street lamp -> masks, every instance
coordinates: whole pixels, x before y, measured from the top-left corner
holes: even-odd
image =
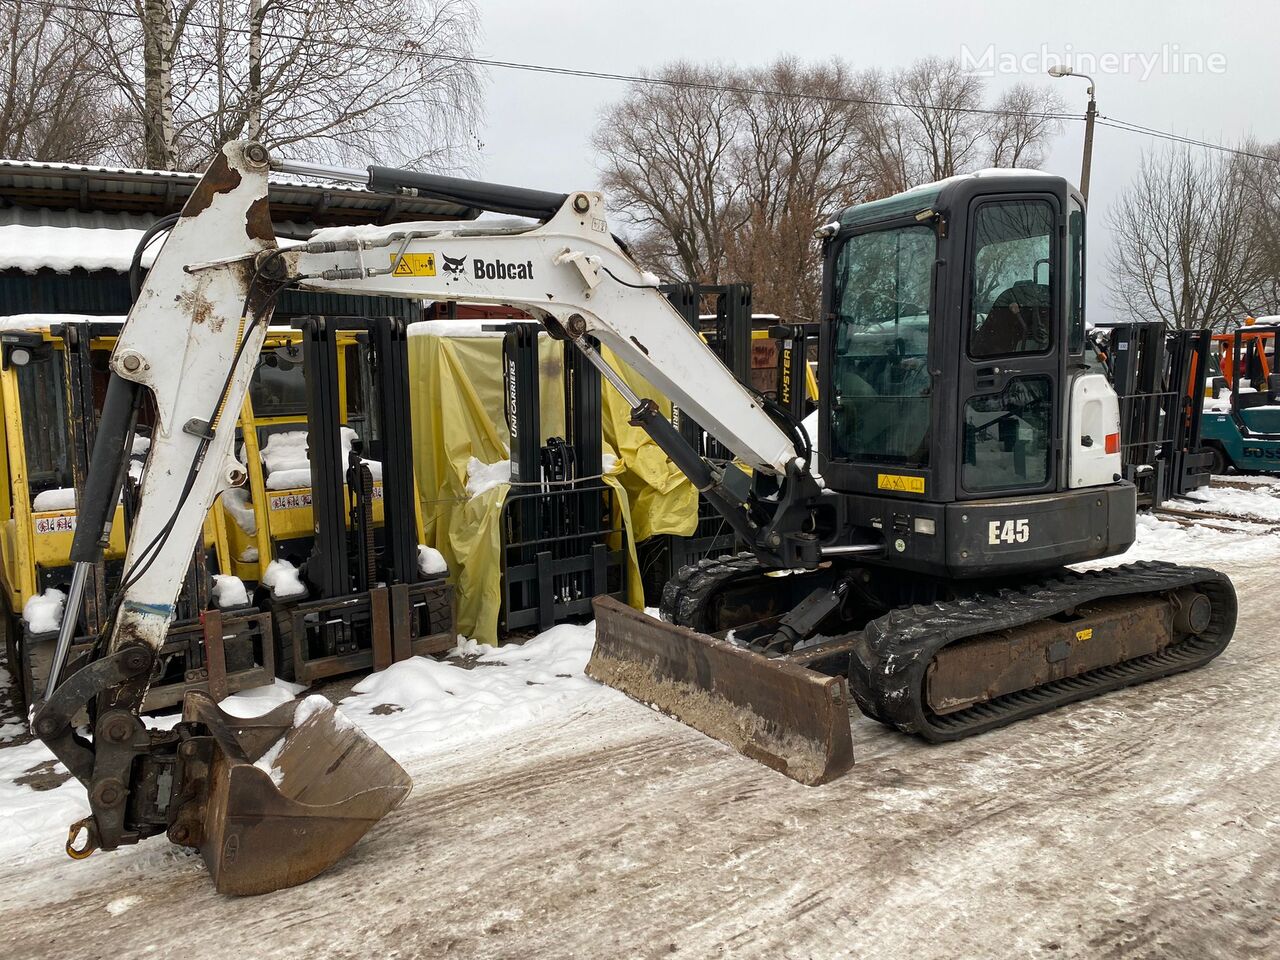
[[[1081,174],[1080,191],[1086,202],[1088,198],[1094,125],[1096,114],[1096,101],[1094,95],[1094,82],[1092,78],[1086,75],[1077,73],[1070,67],[1065,65],[1054,65],[1047,70],[1048,74],[1053,77],[1060,78],[1070,76],[1078,76],[1087,80],[1089,84],[1088,89],[1089,100],[1086,116],[1086,123]]]

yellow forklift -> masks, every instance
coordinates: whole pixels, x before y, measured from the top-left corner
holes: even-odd
[[[70,548],[77,520],[77,491],[82,488],[108,376],[107,361],[121,324],[117,318],[47,316],[10,320],[0,333],[0,411],[4,432],[0,450],[0,515],[5,517],[0,535],[0,584],[4,607],[7,659],[19,697],[28,703],[42,695],[71,576]],[[195,552],[178,605],[179,612],[161,652],[164,669],[149,691],[145,705],[151,711],[179,703],[188,689],[206,690],[216,697],[271,681],[275,673],[270,616],[252,605],[241,590],[216,590],[215,575],[227,570],[225,551],[218,551],[218,519],[210,513],[203,543]],[[149,442],[150,414],[143,408],[134,427],[133,458],[101,560],[90,573],[69,662],[89,653],[111,612],[108,601],[119,579],[141,466]]]
[[[216,532],[228,569],[253,589],[258,606],[273,613],[276,675],[302,682],[386,666],[410,656],[442,653],[455,645],[452,587],[445,582],[446,570],[422,561],[422,524],[412,465],[405,322],[395,318],[301,317],[290,327],[269,330],[240,417],[236,450],[249,478],[243,487],[224,493],[214,510]]]

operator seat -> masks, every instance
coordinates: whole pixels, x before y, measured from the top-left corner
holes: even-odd
[[[1048,321],[1050,298],[1048,286],[1031,281],[1018,281],[1004,291],[994,300],[984,323],[973,334],[971,348],[973,355],[988,357],[1041,352],[1049,347],[1049,326]]]

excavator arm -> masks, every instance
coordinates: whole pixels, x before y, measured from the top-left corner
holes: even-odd
[[[696,332],[673,309],[651,276],[642,272],[609,231],[602,195],[590,191],[561,195],[371,167],[368,184],[458,200],[493,210],[544,215],[544,223],[506,219],[329,229],[279,256],[285,282],[320,291],[510,306],[531,314],[555,336],[576,345],[632,406],[632,422],[641,426],[725,517],[743,541],[770,567],[813,567],[820,559],[817,540],[808,529],[809,505],[820,491],[799,453],[795,425],[788,434],[758,398],[741,385]],[[594,341],[602,343],[731,450],[760,477],[770,477],[767,493],[759,493],[742,470],[708,462],[691,448],[649,399],[637,396],[597,350]],[[285,170],[314,172],[316,168],[285,165]]]
[[[149,685],[162,666],[159,655],[208,511],[221,491],[245,482],[245,469],[232,455],[236,424],[278,293],[277,247],[267,205],[267,152],[258,144],[231,143],[216,155],[165,241],[113,349],[109,382],[72,545],[73,581],[44,697],[32,710],[32,730],[86,787],[91,814],[71,827],[66,852],[78,859],[165,832],[173,842],[200,849],[220,891],[236,894],[262,893],[308,880],[335,861],[410,790],[410,779],[388,755],[330,707],[296,712],[296,702],[248,721],[225,713],[204,693],[188,693],[182,721],[170,730],[147,729],[138,713]],[[89,661],[61,681],[76,626],[87,572],[100,558],[124,479],[138,410],[146,402],[155,421],[122,576],[108,625]],[[271,750],[276,766],[257,764]],[[79,732],[87,713],[90,733]]]

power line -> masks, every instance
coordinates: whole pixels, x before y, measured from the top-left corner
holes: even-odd
[[[1225,145],[1173,133],[1099,114],[1096,121],[1098,124],[1123,131],[1197,147],[1280,164],[1280,157],[1266,155],[1239,148],[1230,147]]]
[[[260,35],[266,38],[367,53],[377,53],[503,69],[671,88],[701,89],[716,92],[748,94],[824,102],[906,109],[942,109],[958,113],[1020,117],[1042,119],[1082,121],[1084,116],[1072,113],[1024,111],[974,107],[937,107],[931,104],[916,104],[871,98],[822,94],[692,80],[679,80],[641,75],[624,74],[532,63],[413,50],[409,43],[400,47],[351,42],[323,37],[292,34],[263,30]],[[62,0],[56,0],[47,6],[72,12],[115,15],[142,21],[142,17],[134,10],[79,5]],[[183,27],[243,35],[251,33],[250,28],[211,23],[187,17]],[[23,0],[3,0],[18,6]]]
[[[406,47],[394,47],[264,30],[261,35],[266,38],[364,53],[376,53],[502,69],[659,87],[692,89],[911,110],[946,110],[958,113],[1081,122],[1085,117],[1076,113],[1020,111],[972,107],[936,107],[931,104],[911,104],[899,101],[839,96],[691,80],[681,80],[641,75],[633,75],[532,63],[419,51]],[[1280,164],[1279,158],[1160,130],[1118,118],[1099,114],[1096,123],[1121,131]],[[143,21],[135,10],[82,6],[63,0],[54,0],[49,6],[71,12],[115,15]],[[244,35],[250,34],[249,28],[209,23],[188,17],[184,27]],[[2,0],[19,7],[23,0]]]

